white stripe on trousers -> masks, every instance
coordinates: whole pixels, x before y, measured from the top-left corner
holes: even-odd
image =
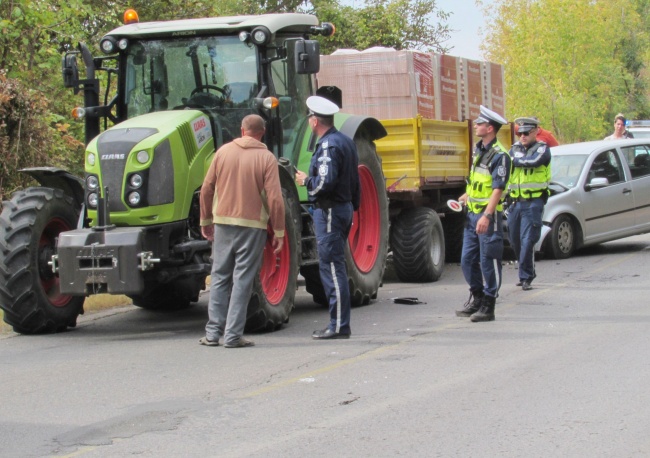
[[[500,283],[501,283],[499,274],[498,265],[498,261],[495,259],[493,259],[493,266],[495,274],[496,284],[496,292],[495,299],[498,295],[498,291],[500,288]],[[498,227],[496,214],[495,213],[494,222],[494,231],[496,232]]]
[[[337,316],[336,327],[335,332],[340,332],[341,316],[341,300],[340,289],[336,272],[335,264],[331,261],[330,266],[333,281],[336,294],[337,310],[336,314]],[[331,233],[332,213],[331,207],[328,211],[327,228],[327,233]]]

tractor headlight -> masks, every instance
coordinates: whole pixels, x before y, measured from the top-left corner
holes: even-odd
[[[269,43],[271,38],[271,34],[270,30],[265,27],[261,26],[254,29],[251,34],[252,41],[257,45],[263,45]]]
[[[118,48],[121,50],[126,50],[128,47],[129,43],[127,39],[125,38],[123,38],[119,40],[118,44]]]
[[[88,205],[93,208],[96,208],[98,204],[98,194],[96,193],[89,193],[87,199]]]
[[[133,174],[130,178],[129,182],[131,187],[135,189],[137,189],[141,187],[143,183],[143,179],[141,175],[137,174]]]
[[[135,206],[139,204],[141,200],[141,196],[140,193],[136,192],[131,192],[128,196],[129,203],[133,206]]]
[[[89,165],[94,166],[96,161],[96,157],[94,153],[89,153],[87,156],[87,160]]]
[[[101,50],[106,54],[110,54],[115,52],[117,47],[117,44],[115,40],[111,37],[107,37],[102,40],[101,39],[100,46]]]
[[[89,175],[86,179],[86,183],[87,189],[92,191],[97,190],[99,185],[99,181],[97,177],[94,175]]]
[[[148,152],[144,150],[142,150],[138,152],[136,156],[137,161],[142,164],[146,164],[149,161],[150,157]]]

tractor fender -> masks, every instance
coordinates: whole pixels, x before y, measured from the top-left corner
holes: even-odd
[[[297,203],[299,207],[300,200],[297,188],[295,182],[294,176],[290,174],[286,168],[279,164],[279,175],[281,187],[286,190],[290,197],[290,201]],[[299,227],[299,234],[302,230],[302,227]],[[298,214],[300,214],[300,210],[298,207]]]
[[[366,132],[371,142],[382,138],[386,136],[387,132],[383,125],[375,118],[365,116],[353,115],[346,119],[338,130],[349,137],[354,139],[359,132]]]
[[[43,186],[48,188],[61,189],[67,195],[73,198],[78,208],[84,203],[84,181],[80,178],[62,169],[54,167],[33,167],[29,168],[20,169],[19,172],[24,173],[30,176]]]

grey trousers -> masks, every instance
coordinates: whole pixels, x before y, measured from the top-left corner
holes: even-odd
[[[225,344],[237,342],[243,334],[246,320],[247,309],[255,279],[259,272],[263,256],[263,252],[267,237],[267,230],[229,225],[215,224],[214,239],[212,246],[212,255],[213,261],[208,309],[209,320],[206,326],[206,337],[210,340],[217,340],[223,336]]]

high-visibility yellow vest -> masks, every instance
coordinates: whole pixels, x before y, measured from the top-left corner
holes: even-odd
[[[542,165],[534,168],[530,167],[514,167],[514,160],[508,186],[508,191],[510,196],[514,198],[522,197],[526,199],[544,197],[547,195],[549,184],[551,180],[551,172],[550,163],[547,165]],[[516,151],[523,152],[526,156],[530,156],[537,152],[538,149],[548,146],[542,142],[538,142],[526,150],[525,146],[521,144],[512,146]]]
[[[487,207],[492,191],[492,175],[489,169],[490,164],[496,155],[503,154],[507,154],[505,149],[499,141],[496,141],[487,153],[476,155],[472,167],[470,171],[469,182],[466,188],[466,192],[468,196],[467,204],[469,211],[476,214],[480,213]],[[502,203],[503,195],[496,209],[498,212],[503,210]]]

